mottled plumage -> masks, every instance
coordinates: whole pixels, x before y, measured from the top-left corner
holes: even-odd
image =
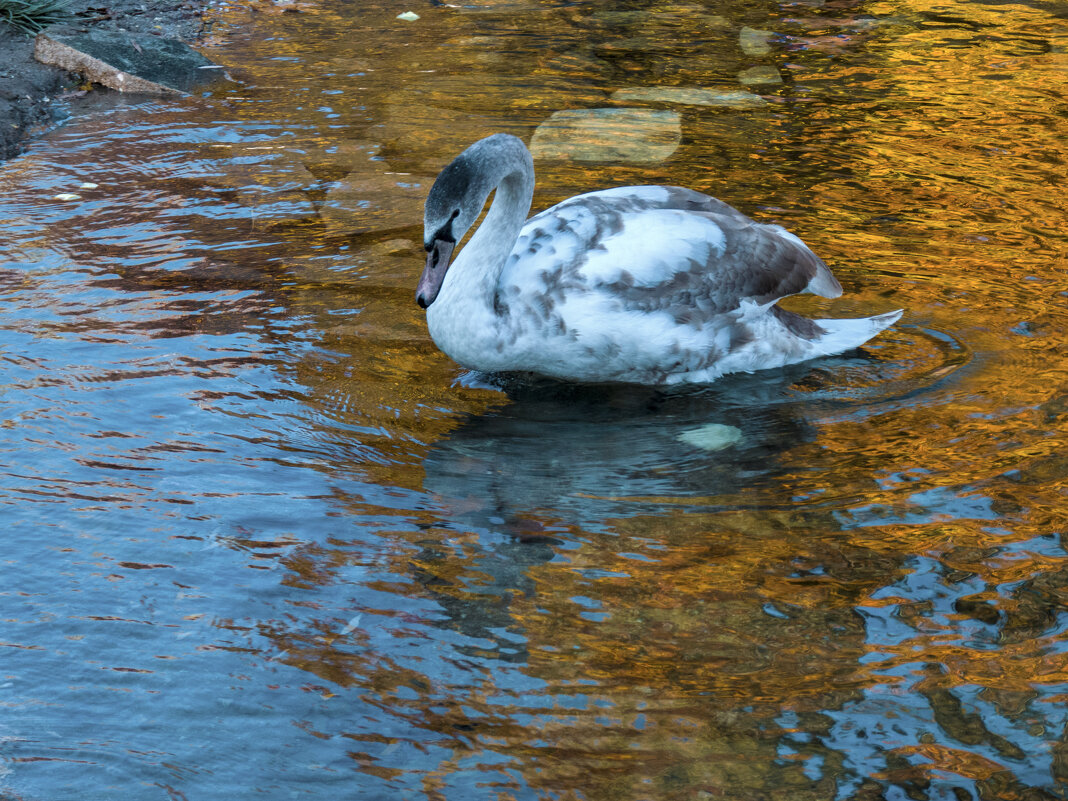
[[[759,224],[717,199],[680,187],[646,186],[610,189],[572,197],[524,222],[534,187],[530,154],[517,138],[499,134],[474,144],[443,171],[427,199],[425,226],[429,256],[417,297],[426,307],[430,333],[441,349],[465,366],[483,371],[524,370],[571,380],[667,383],[710,381],[725,373],[775,367],[856,347],[898,319],[900,312],[857,320],[811,320],[773,306],[779,298],[805,291],[831,298],[841,295],[841,287],[824,263],[795,236],[778,226]],[[498,190],[488,215],[450,268],[441,263],[477,216],[492,188]]]

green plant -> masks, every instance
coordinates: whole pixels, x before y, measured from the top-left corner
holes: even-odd
[[[62,21],[70,16],[69,0],[0,0],[0,20],[4,20],[14,27],[28,34],[37,33],[49,25]]]

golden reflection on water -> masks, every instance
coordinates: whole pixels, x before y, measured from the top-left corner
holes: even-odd
[[[784,709],[818,739],[850,741],[825,714],[861,702],[866,688],[925,697],[936,733],[892,738],[881,768],[853,784],[853,797],[878,797],[880,785],[921,793],[933,776],[957,775],[989,797],[1020,798],[1044,784],[1021,765],[1028,755],[961,702],[953,689],[974,686],[1006,719],[1027,719],[1036,687],[1068,681],[1061,632],[1049,616],[1063,600],[1063,553],[1002,552],[997,539],[1023,543],[1065,531],[1064,386],[1063,122],[1049,108],[1064,103],[1064,29],[1044,9],[1020,5],[864,4],[864,20],[831,10],[773,20],[786,34],[788,87],[771,91],[768,110],[746,114],[684,110],[684,145],[669,163],[644,168],[540,162],[536,209],[584,189],[628,183],[673,182],[710,191],[756,213],[786,221],[833,264],[849,290],[831,315],[902,304],[912,325],[953,332],[950,350],[906,325],[875,346],[881,360],[903,367],[902,384],[931,373],[927,394],[822,413],[803,437],[778,449],[783,469],[770,486],[706,487],[704,501],[726,509],[700,512],[618,486],[616,499],[661,503],[656,512],[608,516],[593,530],[557,510],[487,448],[458,449],[460,482],[437,494],[435,513],[419,512],[420,532],[381,531],[412,546],[392,563],[396,593],[421,592],[447,610],[452,625],[480,632],[488,619],[522,636],[516,660],[546,688],[526,725],[492,677],[459,693],[378,653],[353,660],[312,632],[278,634],[293,664],[338,685],[370,687],[392,714],[445,738],[454,755],[423,780],[428,797],[446,797],[447,778],[467,758],[490,750],[507,756],[527,787],[561,798],[831,798],[844,755],[813,743],[783,756]],[[418,202],[437,169],[470,141],[493,131],[526,137],[553,110],[611,105],[609,91],[629,83],[722,84],[747,64],[731,44],[737,27],[704,21],[694,37],[695,8],[669,11],[619,30],[620,12],[542,2],[481,9],[428,9],[417,24],[397,32],[393,8],[366,9],[366,28],[382,34],[356,56],[309,58],[280,34],[270,52],[298,56],[301,70],[358,70],[358,93],[336,126],[373,145],[390,170],[362,162],[342,182],[394,196],[398,226],[375,222],[410,245],[372,261],[361,296],[373,299],[358,318],[324,329],[323,345],[351,356],[333,367],[299,364],[298,379],[361,418],[387,411],[392,435],[411,430],[431,450],[469,415],[493,414],[499,395],[452,384],[455,368],[429,347],[406,294],[418,266]],[[943,582],[975,585],[940,618],[916,592],[889,590],[915,572],[914,554],[938,566]],[[410,488],[434,485],[420,463],[377,441],[382,466],[359,466],[377,481]],[[498,518],[529,550],[494,560],[471,528]],[[865,613],[889,609],[914,634],[895,643],[871,639]],[[394,779],[400,772],[368,745],[392,740],[353,734],[366,747],[352,756],[371,775]],[[324,549],[286,567],[312,583],[345,553]],[[962,644],[958,626],[970,620],[992,623],[999,632],[986,649]],[[316,24],[344,29],[338,10],[322,6]],[[568,688],[587,696],[581,708],[552,701]],[[319,214],[333,237],[351,221]],[[1030,729],[1056,744],[1065,735],[1034,722]],[[1061,745],[1054,744],[1053,781],[1063,781]],[[391,193],[403,172],[421,191]],[[817,777],[804,768],[815,753],[824,761]],[[809,312],[830,304],[805,298],[796,304]],[[471,655],[508,660],[499,646]]]
[[[187,613],[197,650],[248,656],[211,678],[237,684],[274,716],[266,739],[339,770],[369,797],[486,798],[1063,798],[1068,787],[1064,635],[1068,396],[1064,180],[1066,39],[1063,22],[1045,5],[959,3],[629,4],[484,1],[419,8],[419,21],[400,21],[401,5],[317,3],[296,14],[266,14],[261,3],[220,11],[217,57],[237,81],[187,105],[89,116],[64,135],[76,154],[11,162],[0,177],[5,193],[53,196],[94,155],[92,180],[107,188],[66,215],[42,203],[12,227],[32,232],[13,246],[11,261],[38,266],[2,286],[6,298],[44,297],[16,325],[18,332],[77,345],[76,357],[30,387],[74,385],[71,419],[84,419],[93,448],[68,435],[79,466],[22,491],[77,498],[76,529],[88,515],[167,505],[146,527],[209,553],[213,574],[181,579],[180,594],[209,598],[213,609]],[[842,300],[791,299],[804,312],[837,317],[905,307],[904,322],[856,355],[680,395],[621,389],[495,388],[467,378],[432,346],[411,294],[421,265],[421,201],[437,170],[472,140],[502,130],[527,138],[554,110],[616,106],[613,90],[645,86],[737,87],[737,72],[757,64],[776,66],[786,83],[760,89],[768,104],[746,111],[682,107],[682,145],[671,159],[652,166],[539,161],[535,209],[588,189],[631,183],[675,183],[701,189],[797,232],[831,263],[847,290]],[[114,561],[114,579],[180,567],[187,555],[111,557],[121,547],[103,534],[94,559]],[[151,379],[173,382],[109,415],[86,401],[83,387],[127,387]],[[712,455],[685,445],[677,435],[709,421],[738,427],[744,445]],[[778,33],[770,54],[748,57],[736,44],[743,24]],[[55,407],[26,413],[47,444]],[[121,364],[96,364],[91,347],[117,347]],[[162,453],[194,454],[172,477]],[[255,467],[251,489],[225,483]]]

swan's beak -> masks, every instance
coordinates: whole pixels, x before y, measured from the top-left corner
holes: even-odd
[[[416,300],[420,307],[426,309],[434,302],[439,292],[447,270],[455,242],[442,239],[435,239],[428,253],[426,265],[417,286]]]

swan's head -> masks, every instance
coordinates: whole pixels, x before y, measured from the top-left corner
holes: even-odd
[[[515,137],[505,134],[497,134],[481,140],[470,146],[443,169],[430,190],[424,207],[424,245],[427,255],[426,265],[417,288],[416,301],[424,309],[434,302],[441,288],[454,248],[476,221],[490,193],[501,179],[514,168],[512,151],[519,149],[526,155],[525,145]]]

